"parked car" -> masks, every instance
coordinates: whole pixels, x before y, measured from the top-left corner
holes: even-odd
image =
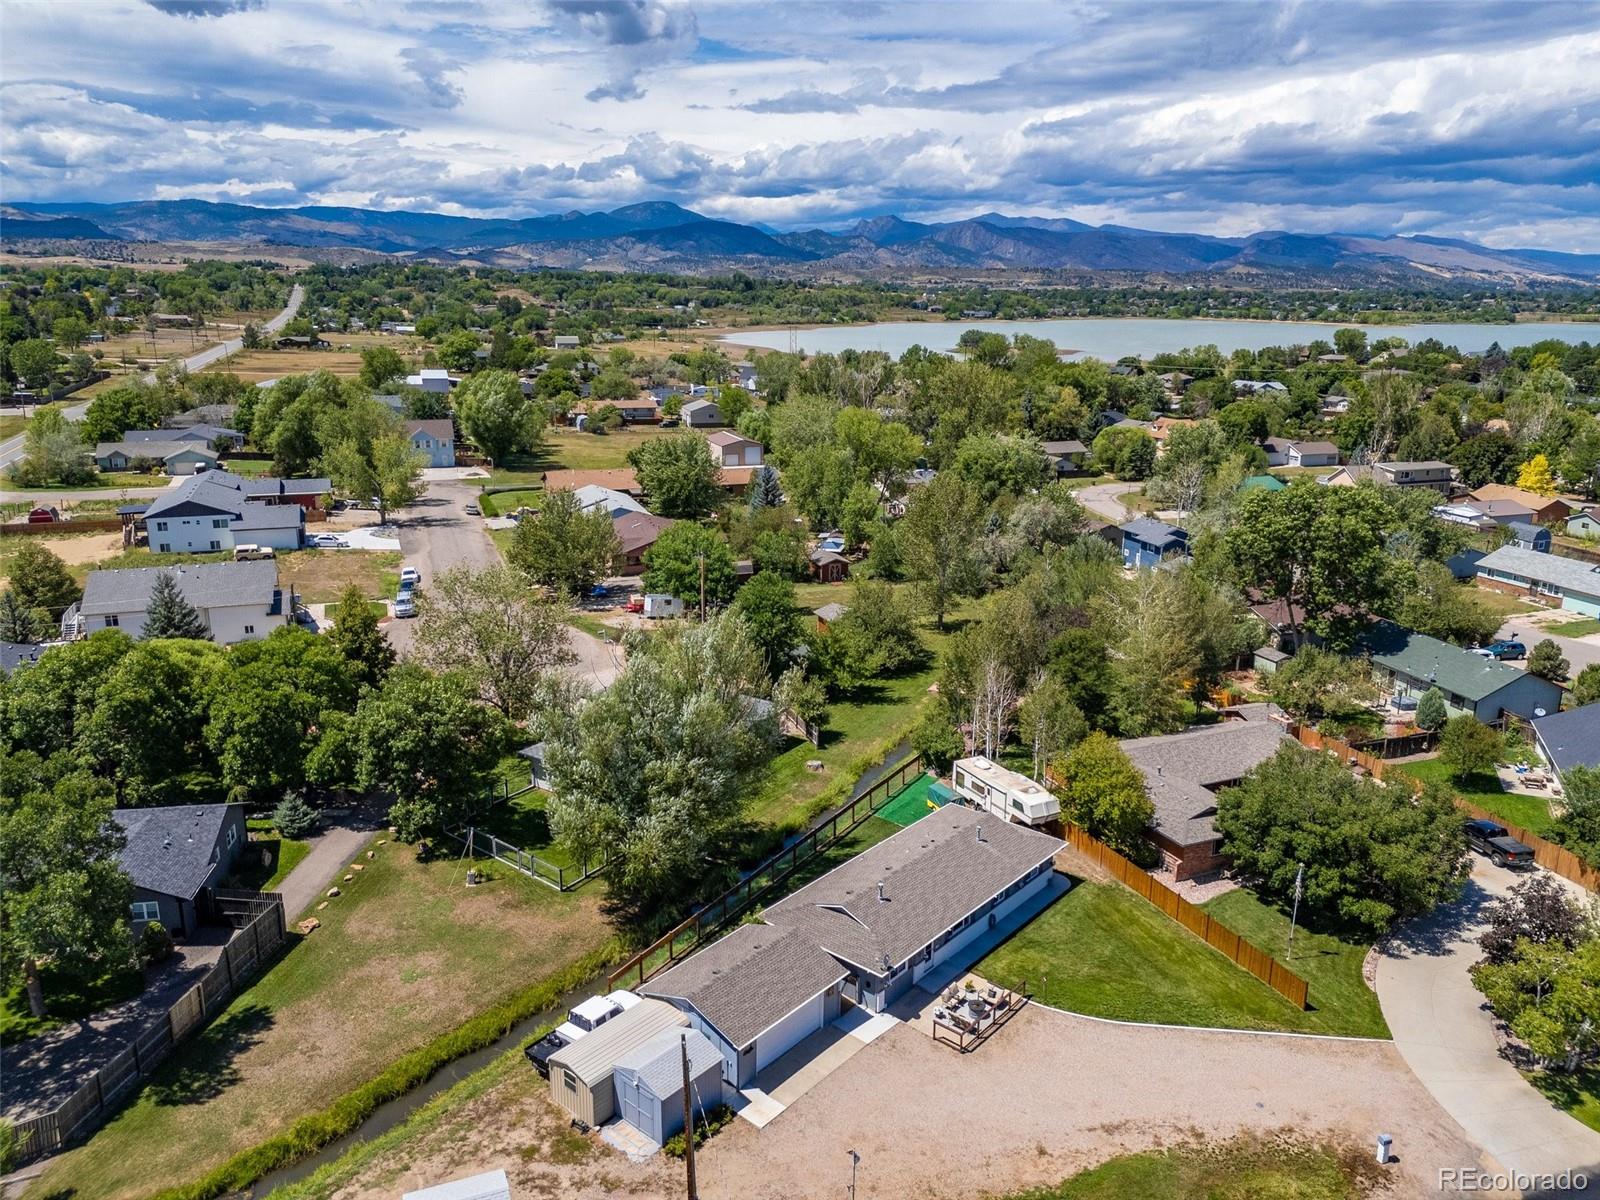
[[[393,604],[393,615],[397,618],[411,618],[417,616],[417,608],[411,592],[401,592],[396,598]]]
[[[1488,819],[1472,819],[1463,823],[1470,848],[1487,857],[1498,866],[1516,869],[1532,869],[1535,865],[1534,850],[1512,837],[1504,826]]]
[[[634,593],[629,596],[624,606],[626,612],[635,614],[639,614],[643,613],[645,605],[644,597],[642,593]]]
[[[1497,640],[1485,646],[1476,648],[1472,651],[1477,655],[1498,660],[1512,660],[1526,658],[1526,646],[1519,641],[1507,640]]]
[[[401,590],[408,591],[420,586],[421,578],[420,571],[414,567],[404,567],[400,573],[400,580]]]
[[[578,1040],[639,1002],[637,994],[624,990],[618,990],[603,996],[592,996],[570,1009],[567,1020],[546,1036],[527,1048],[525,1053],[530,1062],[542,1077],[549,1078],[549,1059],[554,1053]]]
[[[257,544],[241,544],[235,546],[233,555],[234,561],[270,560],[275,558],[275,550],[271,547],[264,547]]]
[[[311,536],[309,540],[310,545],[315,548],[348,548],[348,542],[343,538],[333,533],[320,533]]]
[[[477,503],[468,503],[464,510],[467,516],[481,516],[481,511]]]

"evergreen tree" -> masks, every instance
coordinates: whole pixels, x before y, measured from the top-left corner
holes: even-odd
[[[777,471],[769,465],[763,465],[756,473],[751,482],[749,489],[749,506],[752,512],[765,508],[779,507],[783,502],[783,494]]]
[[[23,644],[33,644],[43,640],[45,626],[34,611],[24,605],[13,588],[0,594],[0,641]]]
[[[1441,690],[1433,686],[1420,699],[1416,712],[1416,723],[1419,728],[1431,732],[1443,726],[1447,718],[1447,713],[1444,696]]]
[[[327,635],[331,643],[349,663],[352,676],[362,685],[379,686],[395,663],[395,651],[380,627],[376,613],[358,585],[352,583],[345,590],[338,605],[332,610],[333,628]]]
[[[1560,646],[1551,639],[1547,638],[1536,645],[1530,653],[1526,665],[1528,673],[1552,681],[1560,679],[1567,675],[1570,667],[1569,661],[1561,654]]]
[[[272,812],[272,823],[283,838],[300,839],[309,834],[315,827],[320,815],[304,799],[299,792],[289,791],[285,795]]]
[[[170,572],[163,572],[158,577],[152,592],[145,623],[140,633],[143,639],[166,638],[183,638],[209,640],[210,633],[199,613],[183,596],[177,585],[176,576]]]

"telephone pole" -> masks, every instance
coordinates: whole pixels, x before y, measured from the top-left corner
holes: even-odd
[[[702,552],[696,555],[698,561],[699,575],[700,609],[699,620],[703,624],[705,620],[706,594],[705,576],[706,560],[706,555]]]
[[[687,1175],[687,1200],[698,1200],[695,1159],[694,1128],[691,1098],[691,1086],[686,1034],[681,1034],[680,1045],[682,1068],[684,1114],[685,1156]]]

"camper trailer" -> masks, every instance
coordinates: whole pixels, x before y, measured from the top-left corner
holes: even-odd
[[[685,606],[682,600],[677,597],[667,594],[652,593],[644,595],[643,616],[647,619],[659,619],[681,617],[685,612]]]
[[[1040,784],[1019,773],[1003,767],[984,757],[971,757],[958,760],[953,764],[952,775],[954,790],[959,797],[976,807],[1020,824],[1036,827],[1058,819],[1060,809],[1059,800]]]

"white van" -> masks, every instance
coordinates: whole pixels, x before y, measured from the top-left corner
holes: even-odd
[[[1041,785],[1028,777],[1003,767],[984,757],[957,759],[952,768],[952,781],[955,792],[978,808],[1017,823],[1032,826],[1044,824],[1058,817],[1060,812],[1059,800]]]

